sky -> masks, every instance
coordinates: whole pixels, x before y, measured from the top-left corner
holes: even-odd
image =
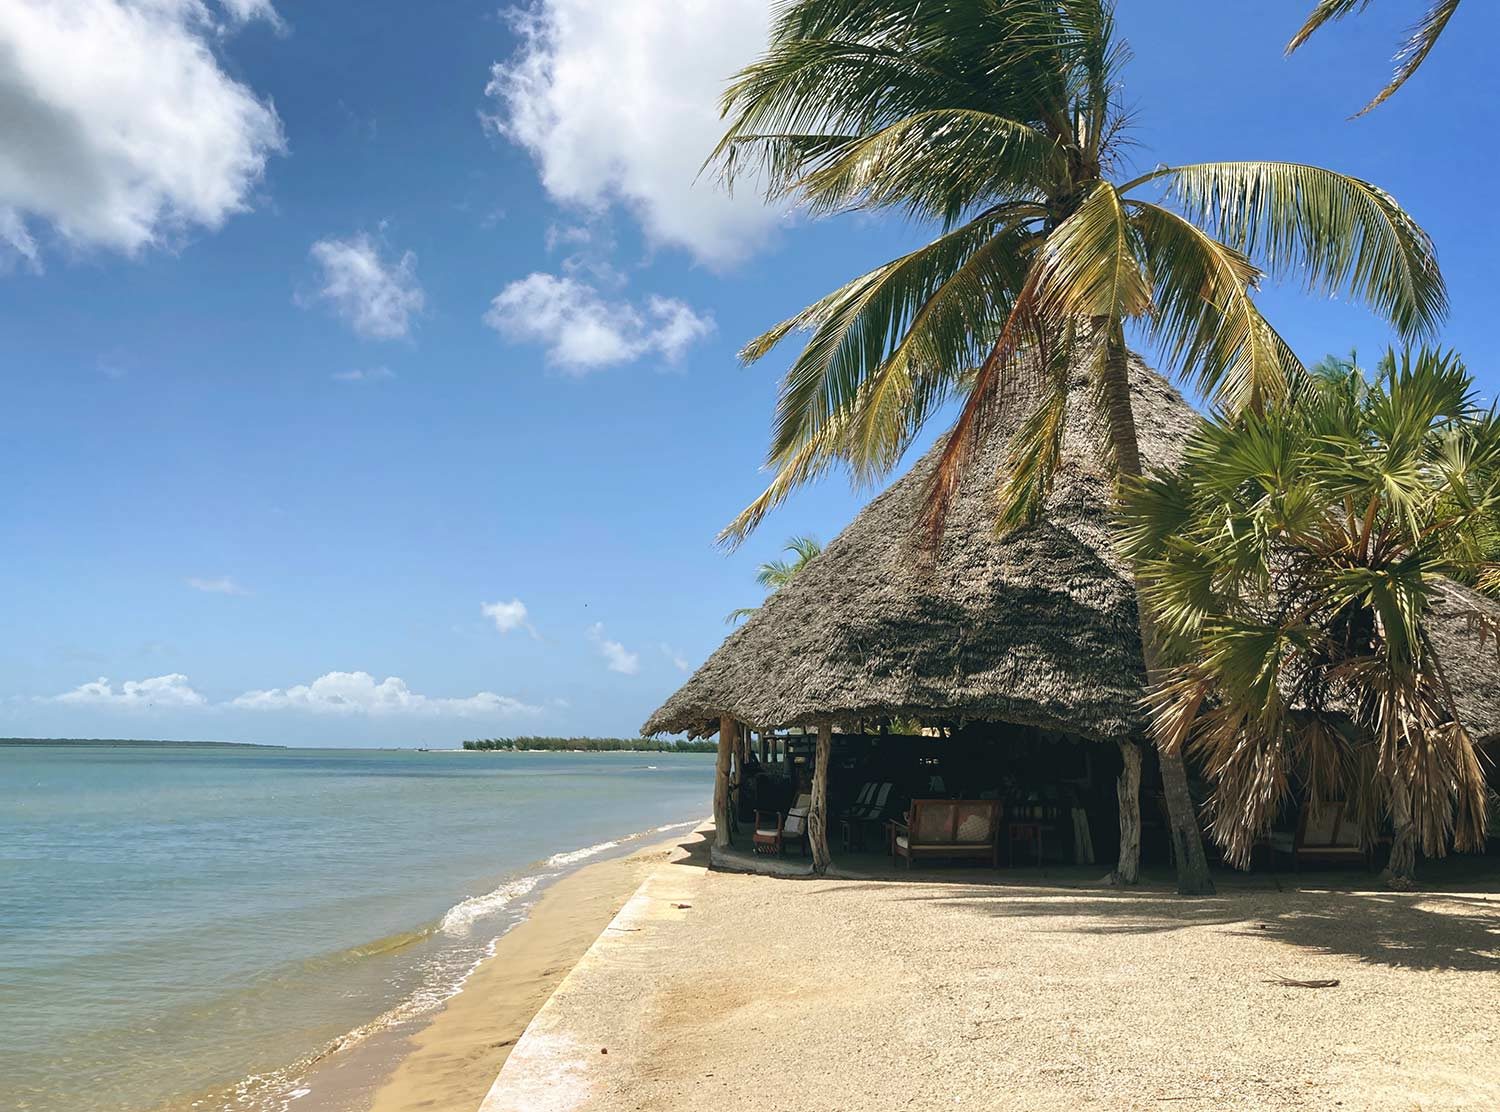
[[[764,44],[767,0],[532,0],[528,3],[246,0],[16,0],[0,6],[0,321],[5,341],[0,429],[0,735],[238,740],[301,745],[449,745],[467,737],[630,734],[726,636],[725,614],[760,599],[753,572],[795,533],[831,539],[873,493],[833,478],[796,496],[733,554],[715,547],[715,533],[758,492],[777,381],[793,350],[743,369],[734,354],[746,339],[929,234],[892,216],[809,219],[697,175],[718,134],[717,92]],[[1392,0],[1319,35],[1290,60],[1281,51],[1311,0],[1258,0],[1255,5],[1119,0],[1118,21],[1136,56],[1126,72],[1136,167],[1230,157],[1315,161],[1387,188],[1436,239],[1453,306],[1442,341],[1463,353],[1487,396],[1500,387],[1493,273],[1500,225],[1485,213],[1496,169],[1495,5],[1466,4],[1418,77],[1373,115],[1347,120],[1385,81],[1395,44],[1422,4]],[[1393,338],[1366,310],[1290,288],[1268,289],[1260,304],[1304,360],[1353,348],[1374,355]]]

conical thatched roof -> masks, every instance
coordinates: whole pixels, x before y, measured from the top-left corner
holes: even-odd
[[[1087,383],[1080,375],[1052,500],[1042,523],[1001,538],[994,533],[998,483],[1013,425],[998,428],[970,468],[936,553],[923,546],[919,521],[938,448],[924,456],[908,474],[871,502],[835,540],[726,641],[646,723],[642,733],[712,734],[723,714],[760,729],[882,717],[1002,721],[1042,727],[1102,741],[1144,731],[1139,699],[1143,684],[1134,590],[1127,566],[1113,548],[1110,525],[1110,484],[1100,456]],[[1481,652],[1455,601],[1439,609],[1436,636],[1475,738],[1500,738],[1500,682],[1493,647]],[[1168,382],[1132,358],[1132,393],[1143,461],[1149,467],[1173,467],[1200,417]],[[1466,591],[1469,602],[1500,609]]]

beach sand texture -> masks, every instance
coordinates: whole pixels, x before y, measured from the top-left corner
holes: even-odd
[[[587,866],[548,888],[528,917],[497,942],[494,955],[481,964],[458,993],[413,1037],[397,1068],[375,1089],[369,1112],[474,1112],[528,1022],[646,877],[666,862],[674,843],[657,844],[624,857]]]
[[[651,876],[534,1018],[482,1106],[482,1112],[563,1112],[713,1108],[717,1112],[789,1110],[994,1109],[1490,1109],[1500,1107],[1500,899],[1494,892],[1402,893],[1312,890],[1231,887],[1218,898],[1185,901],[1168,892],[967,883],[943,869],[916,872],[910,881],[787,880],[705,871],[697,854],[681,851]],[[1335,989],[1292,988],[1266,983],[1276,977],[1340,980]]]

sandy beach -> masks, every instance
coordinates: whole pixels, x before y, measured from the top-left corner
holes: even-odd
[[[538,1014],[483,1105],[483,1112],[558,1112],[703,1108],[733,1110],[1044,1109],[1488,1109],[1500,1104],[1500,892],[1480,883],[1409,894],[1349,888],[1357,874],[1227,882],[1216,898],[1183,900],[1161,885],[1119,892],[1067,875],[976,873],[933,867],[898,880],[792,880],[706,871],[699,856],[681,850],[653,874]],[[1271,983],[1282,978],[1339,981],[1326,989]]]
[[[361,1109],[371,1112],[475,1112],[526,1025],[645,878],[666,861],[676,841],[651,844],[626,856],[589,865],[548,886],[528,917],[499,940],[492,955],[471,974],[463,988],[420,1028],[396,1041],[332,1057],[313,1076],[312,1104],[318,1108]]]

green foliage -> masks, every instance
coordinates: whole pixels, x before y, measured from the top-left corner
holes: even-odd
[[[1300,394],[1260,413],[1209,423],[1190,444],[1182,470],[1135,484],[1126,499],[1121,536],[1137,567],[1170,671],[1151,697],[1159,743],[1195,752],[1213,783],[1211,834],[1242,864],[1298,780],[1314,799],[1350,799],[1370,832],[1399,794],[1406,797],[1422,848],[1430,855],[1483,846],[1486,782],[1428,629],[1428,609],[1458,579],[1471,581],[1492,570],[1500,516],[1500,421],[1476,407],[1472,381],[1456,354],[1426,350],[1387,354],[1369,378],[1350,360],[1326,360]],[[1489,637],[1499,632],[1483,614],[1469,616]]]
[[[1356,116],[1362,116],[1388,99],[1414,74],[1434,48],[1458,8],[1460,0],[1432,0],[1420,21],[1414,26],[1395,57],[1396,69],[1392,79]],[[1325,25],[1369,6],[1372,0],[1319,0],[1305,23],[1287,46],[1287,53],[1291,54],[1315,32]]]
[[[1298,276],[1312,289],[1365,303],[1409,337],[1431,332],[1446,311],[1446,293],[1427,237],[1393,199],[1371,184],[1318,167],[1278,162],[1234,162],[1165,167],[1121,184],[1112,176],[1128,132],[1121,72],[1128,53],[1115,38],[1112,5],[1105,0],[987,0],[970,4],[914,4],[906,0],[789,0],[778,7],[766,53],[732,80],[723,100],[728,130],[710,160],[729,184],[755,173],[772,198],[794,199],[816,213],[891,209],[942,229],[929,243],[851,281],[746,345],[745,362],[760,360],[798,331],[808,336],[782,383],[769,454],[772,483],[724,530],[720,540],[736,544],[795,489],[838,467],[865,483],[888,473],[930,417],[952,399],[965,403],[933,487],[929,519],[940,526],[944,502],[987,428],[1018,406],[1026,430],[1012,456],[1001,508],[1007,526],[1033,519],[1046,502],[1067,412],[1064,374],[1084,366],[1102,389],[1113,378],[1116,399],[1125,370],[1124,326],[1131,321],[1154,343],[1166,364],[1194,381],[1224,412],[1258,411],[1300,388],[1303,366],[1253,304],[1262,276]],[[1106,426],[1111,439],[1127,434],[1117,419]]]
[[[463,749],[473,751],[500,751],[607,752],[626,751],[711,753],[716,751],[717,743],[712,741],[676,741],[640,738],[633,739],[580,737],[525,737],[467,740],[462,743]]]
[[[767,597],[784,587],[812,560],[822,553],[822,543],[813,537],[804,535],[791,537],[783,550],[793,555],[790,560],[775,560],[762,564],[756,573],[756,580],[767,592]],[[726,617],[727,624],[734,624],[754,614],[758,608],[737,608]]]

